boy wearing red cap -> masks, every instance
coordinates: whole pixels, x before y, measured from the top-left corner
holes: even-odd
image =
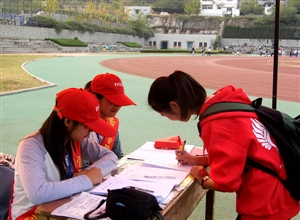
[[[116,115],[122,106],[136,105],[125,93],[123,84],[121,80],[117,75],[109,73],[99,74],[94,77],[92,81],[88,82],[84,88],[89,91],[95,95],[99,101],[99,103],[101,106],[100,117],[115,128],[118,129],[119,125],[119,121]],[[90,133],[90,138],[94,140],[98,143],[107,148],[111,150],[116,154],[119,159],[123,157],[125,153],[123,153],[119,136],[119,132],[114,136],[102,136],[95,132]]]
[[[55,108],[39,130],[27,136],[20,142],[16,156],[15,171],[15,178],[12,201],[9,219],[36,219],[35,212],[36,207],[41,204],[67,197],[80,192],[90,190],[95,185],[102,182],[102,178],[111,172],[116,167],[118,159],[114,153],[87,138],[90,132],[93,131],[105,136],[115,136],[116,130],[99,117],[99,103],[95,96],[82,89],[71,88],[62,91],[57,94]],[[94,163],[85,170],[82,170],[82,158]]]

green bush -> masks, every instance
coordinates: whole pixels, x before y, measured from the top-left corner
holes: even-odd
[[[54,27],[57,34],[61,33],[64,27],[64,23],[59,21],[55,24],[55,27]]]
[[[136,32],[132,29],[125,29],[124,32],[124,34],[136,36]]]
[[[96,32],[111,33],[123,34],[128,35],[137,36],[137,35],[142,38],[146,38],[147,39],[154,36],[154,34],[151,28],[148,27],[144,28],[145,24],[137,24],[137,31],[133,28],[129,27],[124,28],[114,27],[101,26],[94,24],[93,24],[86,22],[80,22],[74,21],[70,19],[64,22],[58,21],[52,18],[44,16],[35,16],[31,19],[35,21],[37,17],[39,27],[52,28],[56,29],[55,30],[57,34],[61,33],[63,29],[74,31],[78,31],[82,33],[88,32],[92,34]]]
[[[142,46],[134,42],[116,42],[122,44],[128,47],[135,48],[141,48]]]
[[[154,35],[153,31],[148,29],[149,30],[145,30],[144,33],[144,38],[146,39],[150,39],[148,38],[154,37]]]
[[[110,33],[110,28],[109,27],[101,26],[99,28],[99,32]]]
[[[66,21],[67,24],[73,28],[73,30],[76,30],[82,33],[86,32],[86,26],[82,23],[75,21]]]
[[[84,22],[83,25],[85,26],[86,30],[87,31],[92,34],[96,32],[95,27],[93,24],[88,23]]]
[[[221,54],[231,54],[233,52],[229,50],[219,50],[218,53]]]
[[[44,40],[49,40],[53,42],[62,46],[79,47],[86,47],[89,45],[87,44],[86,43],[79,40],[78,39],[76,36],[74,39],[55,38],[47,38]]]
[[[243,27],[237,26],[230,26],[230,25],[225,27],[223,33],[222,37],[225,38],[244,38],[249,39],[247,38],[256,39],[273,39],[274,37],[274,25],[258,26]],[[280,28],[279,37],[282,39],[297,39],[295,34],[298,30],[300,30],[295,27],[289,27],[281,26]]]
[[[57,23],[58,22],[54,19],[49,17],[41,16],[36,16],[38,20],[38,27],[52,28],[56,28],[55,27]]]

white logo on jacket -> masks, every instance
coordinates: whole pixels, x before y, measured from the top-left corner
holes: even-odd
[[[255,119],[252,119],[251,117],[252,125],[253,130],[252,130],[258,141],[259,142],[260,142],[262,146],[269,150],[271,150],[272,147],[276,148],[278,150],[276,145],[275,145],[271,139],[270,133],[269,132],[262,123]]]

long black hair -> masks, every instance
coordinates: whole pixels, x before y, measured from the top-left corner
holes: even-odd
[[[169,103],[172,101],[176,101],[181,109],[181,120],[185,120],[187,118],[189,111],[193,111],[199,112],[206,99],[206,92],[204,88],[194,78],[188,74],[182,71],[176,71],[169,75],[157,78],[152,84],[149,91],[148,96],[148,103],[152,108],[154,110],[158,112],[163,112],[170,113],[171,109]],[[198,112],[197,115],[198,118]]]
[[[52,111],[50,115],[45,121],[39,131],[42,135],[45,148],[50,155],[54,163],[57,167],[59,171],[61,179],[62,180],[67,178],[65,157],[67,153],[67,150],[71,148],[71,144],[72,140],[70,139],[70,135],[75,128],[79,125],[79,122],[73,121],[73,126],[71,130],[68,130],[64,123],[64,118],[60,119],[56,112]]]
[[[90,92],[96,96],[98,100],[101,100],[104,96],[102,94],[98,94],[93,92],[91,86],[92,81],[88,81],[90,82],[87,82],[84,88],[84,90],[86,90]]]

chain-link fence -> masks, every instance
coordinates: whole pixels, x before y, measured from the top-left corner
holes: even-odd
[[[128,24],[122,24],[117,22],[111,21],[106,21],[98,19],[92,18],[88,18],[88,15],[85,11],[87,1],[67,0],[58,0],[57,9],[54,13],[54,11],[50,14],[48,11],[46,14],[45,9],[47,2],[46,1],[36,0],[0,0],[0,23],[3,24],[13,25],[30,26],[37,26],[37,22],[34,17],[38,15],[50,16],[58,21],[64,22],[68,20],[78,21],[82,22],[86,22],[102,26],[111,27],[126,28]]]

